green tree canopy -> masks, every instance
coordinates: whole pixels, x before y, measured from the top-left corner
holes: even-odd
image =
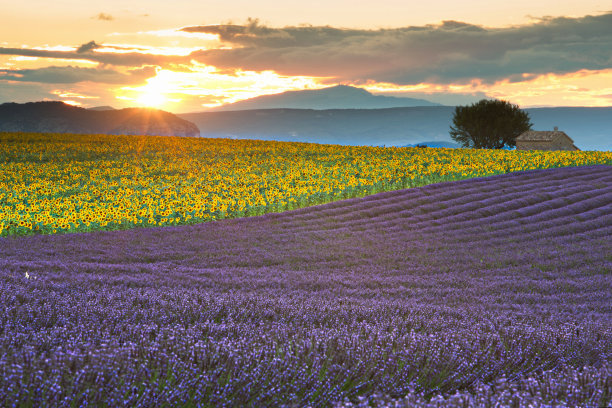
[[[506,146],[512,147],[516,145],[515,139],[524,132],[531,129],[532,125],[528,114],[515,105],[503,100],[490,100],[485,99],[468,106],[457,106],[453,118],[453,124],[450,128],[450,135],[453,140],[459,143],[464,147],[473,148],[500,149]]]

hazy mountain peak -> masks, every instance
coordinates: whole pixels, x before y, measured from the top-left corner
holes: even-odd
[[[402,97],[394,97],[375,95],[364,89],[346,85],[338,85],[320,89],[310,89],[295,91],[288,91],[277,94],[260,96],[215,108],[210,110],[217,111],[268,109],[286,108],[293,109],[313,109],[317,110],[332,109],[377,109],[399,107],[432,106],[440,106],[442,105],[421,99]]]
[[[374,96],[370,92],[362,88],[355,87],[347,85],[336,85],[334,86],[320,89],[310,90],[312,92],[326,93],[330,94],[341,95],[362,95]],[[302,91],[293,91],[296,92],[304,92]]]

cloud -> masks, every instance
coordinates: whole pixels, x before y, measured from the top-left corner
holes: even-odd
[[[577,18],[560,17],[543,19],[531,24],[504,28],[489,28],[456,21],[447,21],[437,25],[415,26],[391,29],[365,30],[304,26],[273,28],[262,25],[256,20],[250,20],[244,25],[216,25],[185,27],[184,32],[216,34],[221,41],[233,48],[196,51],[190,56],[200,62],[224,69],[265,71],[271,70],[286,75],[330,76],[342,81],[362,81],[371,80],[405,85],[426,82],[448,83],[467,82],[476,79],[489,83],[501,80],[524,81],[538,74],[575,72],[582,69],[596,70],[612,68],[612,12],[602,15]]]
[[[85,106],[93,106],[110,105],[118,108],[130,106],[130,104],[117,99],[113,90],[106,84],[98,84],[87,82],[76,84],[61,85],[41,83],[4,81],[0,80],[0,103],[11,102],[22,103],[46,100],[79,101]]]
[[[193,62],[213,66],[220,72],[259,71],[274,71],[281,75],[326,78],[331,82],[355,84],[373,82],[407,85],[425,83],[448,84],[467,84],[473,82],[489,84],[501,81],[524,82],[543,74],[563,74],[585,70],[595,71],[612,68],[612,13],[577,18],[549,17],[524,25],[501,28],[490,28],[457,21],[446,21],[441,24],[370,30],[307,25],[273,28],[262,24],[253,18],[241,25],[231,24],[184,27],[177,32],[217,35],[221,43],[205,42],[208,48],[192,52],[188,55],[164,55],[147,53],[135,48],[122,48],[116,45],[108,47],[93,41],[83,44],[72,51],[63,51],[0,47],[0,54],[56,59],[89,60],[107,66],[137,68],[149,66],[157,66],[174,70],[189,70]],[[42,79],[59,78],[67,79],[87,77],[86,71],[54,72],[58,67],[51,67],[45,72],[20,72],[25,77],[34,78],[38,74]],[[117,78],[117,73],[101,72],[101,78]]]
[[[13,102],[22,103],[46,99],[53,99],[56,97],[51,92],[53,86],[45,84],[25,83],[6,82],[0,80],[0,103]]]
[[[12,55],[33,57],[70,60],[87,60],[104,64],[119,66],[138,67],[146,65],[171,66],[174,64],[187,64],[190,60],[189,56],[160,55],[137,52],[115,53],[117,52],[95,52],[95,53],[71,51],[59,51],[19,48],[10,48],[0,47],[0,55]],[[90,44],[90,42],[79,47],[79,49]],[[121,47],[112,47],[119,49]]]
[[[112,15],[104,13],[99,13],[97,16],[93,17],[93,18],[104,21],[110,21],[114,20],[114,17]]]
[[[334,28],[329,26],[316,27],[312,26],[287,27],[280,29],[267,27],[259,24],[258,19],[249,19],[246,25],[217,25],[185,27],[179,31],[190,33],[214,34],[219,36],[220,40],[224,42],[243,46],[272,48],[301,47],[319,46],[325,44],[337,42],[349,37],[357,37],[362,36],[366,33],[376,33],[372,31]]]
[[[77,48],[76,52],[80,54],[83,53],[85,53],[97,48],[100,48],[100,45],[99,45],[94,41],[93,40],[89,42],[81,45],[81,46]]]
[[[59,67],[55,66],[36,69],[6,70],[0,70],[0,80],[4,80],[22,82],[34,82],[48,84],[72,84],[82,82],[94,82],[108,84],[128,84],[130,85],[143,83],[148,78],[155,76],[156,72],[155,68],[150,66],[128,70],[126,74],[112,69],[102,68],[87,68],[68,66]]]

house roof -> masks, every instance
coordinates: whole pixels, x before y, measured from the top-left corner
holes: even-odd
[[[568,139],[572,143],[574,142],[565,132],[556,130],[552,131],[535,131],[531,130],[523,133],[517,137],[516,141],[553,141],[557,136],[561,136]]]

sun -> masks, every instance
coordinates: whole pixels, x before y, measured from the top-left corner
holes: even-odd
[[[142,106],[154,108],[158,108],[164,105],[167,101],[167,99],[163,92],[155,89],[144,89],[144,91],[136,100],[140,106]],[[143,88],[148,88],[147,86]]]
[[[156,76],[148,79],[146,85],[133,89],[138,92],[138,96],[135,99],[137,103],[141,106],[155,108],[159,108],[167,104],[170,100],[168,96],[173,92],[173,85],[170,77],[167,76],[163,70],[158,71]]]
[[[163,81],[155,80],[158,78],[152,78],[147,81],[147,84],[139,88],[140,95],[136,99],[137,103],[141,106],[149,107],[154,108],[158,108],[164,105],[168,100],[166,96],[167,90],[168,90],[166,85]]]

